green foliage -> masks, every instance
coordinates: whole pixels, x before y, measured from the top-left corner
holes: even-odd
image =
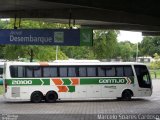
[[[53,23],[49,22],[51,23],[47,22],[40,21],[36,20],[38,21],[34,20],[36,21],[30,20],[21,20],[20,27],[20,29],[46,29],[61,28],[66,28],[69,26],[67,24],[63,24]],[[14,24],[15,20],[13,19],[12,18],[8,24],[3,27],[6,29],[14,29]],[[19,24],[17,19],[16,25],[15,23],[16,27],[19,27]]]
[[[4,56],[4,58],[10,60],[15,60],[19,58],[17,57],[21,57],[24,58],[26,54],[25,52],[27,52],[26,49],[27,48],[23,46],[13,45],[6,45],[3,50]]]
[[[38,60],[41,61],[46,61],[55,60],[56,58],[55,59],[56,55],[56,48],[51,46],[32,46],[28,45],[30,46],[11,45],[7,45],[4,49],[4,55],[6,59],[11,60],[17,60],[19,58],[25,58],[30,59],[31,55],[31,48],[33,51],[33,58]],[[67,56],[61,51],[59,51],[58,54],[58,59],[67,59]]]
[[[160,37],[144,37],[141,43],[139,48],[140,48],[141,55],[145,56],[149,56],[147,55],[154,57],[152,56],[156,53],[160,54]]]
[[[150,64],[150,68],[153,69],[160,69],[160,57],[156,52],[154,55],[155,62],[151,62]]]
[[[156,79],[154,78],[159,79],[160,79],[160,69],[156,69],[158,70],[150,70],[150,74],[152,79]]]
[[[115,31],[111,30],[107,31],[102,30],[98,30],[94,32],[95,36],[93,49],[94,53],[96,59],[102,59],[113,58],[116,52],[117,42],[117,33]]]
[[[135,45],[129,42],[130,41],[124,41],[126,42],[122,42],[118,43],[117,52],[117,56],[121,57],[124,61],[130,61],[131,58],[135,58],[136,57],[136,53],[137,47],[136,49],[137,45],[135,43]]]
[[[48,46],[40,46],[42,47],[38,50],[42,52],[37,52],[37,55],[36,53],[35,58],[41,61],[42,61],[56,60],[56,47]],[[68,59],[68,58],[60,49],[58,52],[58,60],[63,60]]]
[[[91,47],[81,46],[62,46],[61,48],[62,52],[66,54],[69,58],[80,59],[94,59],[94,55],[92,50]]]
[[[6,28],[5,27],[8,23],[9,22],[5,21],[0,20],[0,29]]]

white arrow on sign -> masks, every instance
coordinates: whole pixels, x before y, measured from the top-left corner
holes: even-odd
[[[41,79],[40,80],[42,83],[41,85],[45,84],[44,83],[45,82]]]
[[[130,78],[126,77],[127,83],[127,84],[131,84],[132,80],[131,82]]]

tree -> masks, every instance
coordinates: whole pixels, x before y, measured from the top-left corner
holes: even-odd
[[[56,60],[56,47],[50,46],[41,46],[39,50],[43,51],[42,52],[38,52],[35,56],[36,59],[43,61]],[[58,50],[58,60],[64,60],[69,58],[60,50]]]
[[[135,58],[136,57],[137,45],[138,44],[132,44],[131,42],[127,41],[123,42],[119,42],[118,44],[117,51],[117,57],[121,57],[124,61],[129,61],[132,59],[130,58]]]
[[[116,52],[117,42],[117,35],[116,31],[112,30],[107,31],[101,30],[97,30],[96,32],[95,30],[94,44],[93,48],[94,54],[97,59],[105,59],[109,58],[110,59],[114,57]]]
[[[160,37],[144,37],[141,43],[139,49],[140,47],[140,51],[143,56],[149,56],[147,55],[154,57],[152,56],[156,53],[160,54]]]
[[[120,45],[121,51],[120,49],[121,53],[121,57],[122,57],[124,61],[129,61],[132,55],[131,56],[132,49],[129,43],[123,43]]]
[[[31,57],[31,48],[34,51],[33,56],[34,59],[41,61],[48,61],[55,60],[56,58],[56,48],[52,46],[28,46],[20,45],[22,46],[18,45],[7,45],[4,49],[4,57],[9,60],[17,60],[19,58],[27,58],[29,61]],[[58,59],[67,59],[68,57],[61,51],[59,51],[58,54]]]
[[[63,53],[65,53],[69,58],[80,59],[94,59],[94,55],[92,50],[91,47],[83,46],[63,46],[61,47],[60,47]]]
[[[160,69],[160,57],[156,52],[154,55],[155,62],[151,62],[150,66],[152,70],[153,69]]]

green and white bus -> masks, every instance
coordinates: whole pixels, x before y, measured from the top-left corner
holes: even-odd
[[[117,98],[121,98],[125,100],[129,100],[133,97],[151,96],[152,92],[152,85],[151,80],[148,69],[147,69],[146,65],[139,63],[132,63],[122,62],[116,63],[100,62],[96,61],[92,62],[77,62],[71,61],[73,62],[55,62],[49,63],[45,62],[41,63],[9,62],[5,62],[4,73],[4,82],[5,92],[4,96],[7,101],[17,101],[21,100],[26,101],[30,100],[31,102],[38,103],[44,100],[47,102],[54,102],[57,100],[85,100],[96,99]]]

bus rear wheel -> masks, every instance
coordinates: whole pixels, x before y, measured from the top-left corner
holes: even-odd
[[[132,96],[133,96],[131,91],[129,90],[125,90],[124,92],[123,90],[122,96],[122,100],[129,101],[130,101]]]
[[[58,96],[56,92],[54,91],[48,91],[45,97],[45,101],[48,103],[52,103],[56,102],[56,101],[58,98]]]
[[[36,103],[40,103],[41,102],[43,98],[43,94],[39,91],[34,91],[31,95],[31,102]]]

